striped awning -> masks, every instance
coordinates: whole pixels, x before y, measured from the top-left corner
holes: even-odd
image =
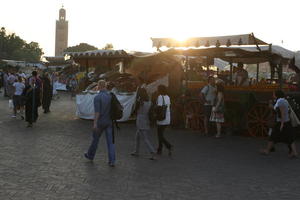
[[[208,37],[196,37],[190,38],[184,41],[179,41],[175,39],[171,38],[151,38],[151,39],[153,43],[153,47],[159,48],[162,47],[167,47],[171,48],[178,47],[208,47],[213,46],[217,47],[222,46],[228,46],[226,47],[237,45],[267,45],[267,43],[255,37],[253,33],[249,34],[237,35],[226,36]]]
[[[122,50],[94,50],[94,51],[76,52],[66,52],[65,55],[68,55],[74,58],[81,57],[118,57],[122,58],[126,57],[130,57],[130,56],[126,51]]]

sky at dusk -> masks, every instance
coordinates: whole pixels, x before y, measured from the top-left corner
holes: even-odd
[[[300,30],[299,26],[300,18],[300,0],[294,0],[183,0],[106,0],[87,0],[83,1],[71,0],[9,0],[1,2],[0,25],[15,33],[28,42],[33,41],[38,42],[48,56],[54,56],[55,38],[55,22],[58,18],[58,12],[63,4],[67,12],[67,19],[69,23],[69,47],[84,42],[100,48],[104,47],[106,43],[112,43],[116,49],[144,51],[153,51],[150,37],[170,37],[182,39],[188,37],[217,36],[249,33],[253,32],[258,38],[269,43],[280,45],[291,50],[300,50]]]

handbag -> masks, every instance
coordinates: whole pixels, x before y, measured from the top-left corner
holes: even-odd
[[[168,107],[165,103],[164,97],[161,95],[163,100],[163,104],[161,106],[157,106],[156,109],[156,119],[159,121],[165,120],[166,118],[167,107]]]
[[[10,98],[8,102],[8,107],[11,109],[14,107],[13,102],[12,98],[11,100]]]

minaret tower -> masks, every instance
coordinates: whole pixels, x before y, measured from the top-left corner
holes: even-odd
[[[59,20],[56,20],[56,29],[55,48],[55,56],[61,56],[63,55],[63,51],[68,47],[68,21],[66,21],[66,11],[63,6],[62,7],[59,11]]]

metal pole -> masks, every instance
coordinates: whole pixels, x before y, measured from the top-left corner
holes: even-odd
[[[259,78],[259,63],[257,63],[257,68],[256,73],[257,71],[256,77],[256,81],[258,84]]]
[[[279,83],[279,87],[281,91],[283,87],[283,75],[282,77],[283,68],[282,64],[279,64],[278,75]]]
[[[231,61],[230,63],[230,85],[232,85],[233,81],[233,66]]]
[[[88,67],[89,69],[88,57],[86,60],[86,77],[88,77],[88,71],[89,73]]]
[[[188,86],[188,71],[189,59],[188,55],[186,55],[185,70],[185,76],[186,82],[185,80],[186,88],[187,90]]]

